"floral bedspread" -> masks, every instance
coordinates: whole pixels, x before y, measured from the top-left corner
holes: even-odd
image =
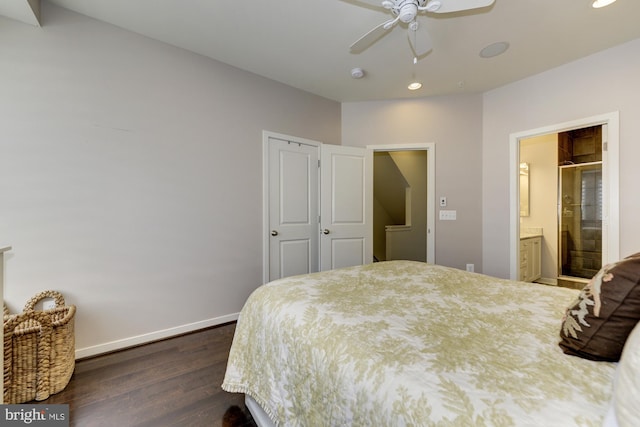
[[[409,261],[390,261],[282,279],[260,287],[250,297],[240,315],[222,388],[227,391],[245,393],[255,399],[278,426],[601,426],[606,413],[612,389],[615,364],[589,361],[563,354],[558,345],[560,325],[565,309],[577,296],[576,290],[504,280],[450,268]]]

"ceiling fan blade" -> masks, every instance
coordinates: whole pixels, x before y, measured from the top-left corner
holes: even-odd
[[[493,4],[495,0],[432,0],[434,1],[438,1],[442,4],[438,9],[433,11],[435,13],[449,13],[480,8],[487,7]]]
[[[379,39],[388,33],[393,27],[393,25],[388,25],[395,20],[390,20],[384,22],[377,26],[372,29],[361,37],[355,42],[350,46],[350,53],[361,53],[373,44]]]
[[[414,56],[419,59],[424,56],[433,49],[432,41],[429,34],[425,29],[421,29],[417,21],[413,21],[410,25],[407,33],[412,52]]]

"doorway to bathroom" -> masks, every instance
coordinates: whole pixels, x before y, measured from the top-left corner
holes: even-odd
[[[520,203],[521,269],[524,273],[529,268],[538,273],[521,275],[520,280],[535,281],[573,287],[583,287],[584,281],[596,275],[602,264],[602,125],[583,128],[522,139],[520,143]],[[522,248],[537,251],[528,255]],[[531,236],[539,236],[535,242]]]
[[[522,274],[532,267],[527,264],[539,262],[537,275],[529,276],[534,281],[546,284],[580,288],[600,269],[602,265],[618,258],[619,233],[618,228],[618,117],[615,113],[511,135],[512,172],[511,185],[512,216],[511,231],[511,277],[517,280],[526,280]],[[539,237],[539,253],[533,254],[523,252],[532,250],[531,237]]]

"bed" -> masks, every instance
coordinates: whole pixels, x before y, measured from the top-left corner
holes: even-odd
[[[588,360],[565,354],[558,345],[560,325],[567,308],[578,295],[578,290],[505,280],[446,267],[411,261],[389,261],[276,280],[259,288],[248,299],[239,317],[222,388],[227,392],[246,393],[249,408],[261,424],[305,426],[602,426],[610,406],[617,363]]]

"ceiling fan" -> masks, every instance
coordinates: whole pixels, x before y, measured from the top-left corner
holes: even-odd
[[[361,37],[349,47],[352,53],[359,53],[365,50],[388,32],[399,22],[408,24],[408,38],[415,56],[420,56],[429,52],[432,48],[431,41],[426,32],[420,36],[420,42],[418,45],[417,36],[417,32],[419,28],[417,17],[420,12],[437,13],[449,13],[487,7],[493,4],[495,0],[382,0],[381,7],[390,11],[394,18],[388,20],[375,27]]]

